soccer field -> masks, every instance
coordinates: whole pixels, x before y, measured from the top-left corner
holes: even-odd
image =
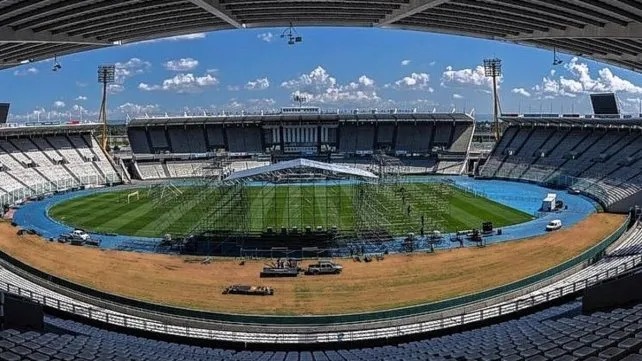
[[[245,201],[243,210],[247,220],[243,227],[254,232],[265,231],[269,226],[276,230],[282,227],[303,229],[308,226],[314,228],[321,225],[325,230],[335,226],[339,231],[350,232],[371,213],[376,213],[386,221],[370,220],[375,223],[381,222],[393,234],[402,235],[408,232],[420,233],[422,215],[426,220],[426,231],[430,231],[434,225],[442,231],[451,231],[480,228],[482,222],[491,221],[496,228],[524,222],[533,219],[530,215],[482,197],[474,196],[449,185],[438,183],[404,183],[400,192],[400,186],[385,186],[377,189],[358,202],[356,188],[348,185],[247,187],[244,192]],[[242,216],[226,210],[211,211],[223,204],[238,202],[238,197],[225,198],[211,188],[195,187],[181,187],[181,194],[174,194],[159,201],[158,190],[139,189],[140,199],[133,198],[128,204],[126,196],[135,190],[96,193],[66,201],[53,206],[48,212],[51,217],[71,226],[97,232],[150,237],[161,237],[165,234],[186,235],[204,224],[215,224],[234,229]]]

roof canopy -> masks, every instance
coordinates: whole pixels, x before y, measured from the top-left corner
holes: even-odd
[[[286,161],[236,172],[227,177],[226,180],[252,179],[264,179],[267,177],[282,175],[289,170],[298,170],[307,168],[313,170],[357,178],[366,179],[375,179],[379,177],[368,171],[351,167],[320,162],[307,159],[300,158],[294,160]]]
[[[637,0],[380,0],[296,0],[108,0],[0,0],[0,68],[75,52],[152,39],[221,29],[267,27],[308,26],[348,26],[397,28],[462,35],[524,44],[558,50],[589,57],[635,70],[642,70],[642,3]]]
[[[355,114],[347,112],[338,113],[301,114],[294,113],[290,114],[279,113],[259,115],[261,114],[225,115],[202,115],[171,117],[148,117],[132,119],[127,126],[134,127],[158,126],[162,125],[173,126],[212,124],[249,124],[289,122],[331,123],[348,122],[434,122],[440,121],[461,122],[473,122],[472,116],[462,113],[400,113],[396,114],[384,113],[363,113]]]
[[[501,120],[508,123],[520,125],[550,125],[573,126],[579,127],[590,126],[613,127],[629,127],[638,128],[642,127],[642,118],[638,117],[622,116],[600,116],[596,115],[588,116],[582,116],[575,114],[560,115],[548,114],[543,114],[538,116],[533,115],[515,116],[502,116]]]

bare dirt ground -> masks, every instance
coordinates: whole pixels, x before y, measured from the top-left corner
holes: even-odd
[[[110,293],[161,304],[212,311],[257,314],[301,315],[306,314],[333,314],[379,310],[440,300],[477,292],[512,282],[545,270],[573,257],[600,241],[622,224],[625,216],[601,213],[592,215],[575,226],[535,238],[497,244],[482,248],[472,247],[445,251],[440,249],[436,254],[417,253],[408,255],[391,255],[378,262],[363,263],[340,259],[345,271],[340,275],[302,276],[295,278],[267,279],[258,278],[264,261],[246,261],[242,267],[237,259],[214,259],[211,264],[189,263],[184,260],[189,257],[116,251],[66,245],[48,241],[36,236],[16,236],[17,229],[6,222],[0,222],[0,250],[36,268],[65,279]],[[275,289],[275,295],[267,297],[234,295],[222,295],[222,288],[232,284],[270,285]]]

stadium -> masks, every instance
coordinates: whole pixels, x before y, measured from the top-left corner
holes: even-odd
[[[104,88],[100,122],[58,121],[1,124],[0,131],[0,190],[4,219],[0,224],[0,360],[141,360],[145,359],[298,360],[637,360],[642,359],[640,273],[642,233],[639,221],[642,196],[642,116],[621,115],[614,93],[591,94],[594,114],[509,114],[499,112],[495,95],[495,123],[481,124],[471,113],[406,110],[340,110],[298,105],[274,111],[137,117],[121,128],[108,124],[105,103],[111,68],[101,65],[98,74]],[[472,36],[565,51],[639,71],[637,30],[640,25],[636,1],[558,2],[438,1],[328,2],[140,1],[39,1],[0,4],[4,26],[0,66],[8,68],[61,55],[195,32],[270,26],[315,25],[375,26]],[[108,127],[126,140],[127,148],[109,147]],[[489,76],[498,76],[497,59],[489,59]],[[0,116],[5,119],[10,104],[0,104]]]

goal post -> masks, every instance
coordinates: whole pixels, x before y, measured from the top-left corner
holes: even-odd
[[[134,197],[135,197],[138,202],[139,198],[140,200],[139,191],[134,191],[136,192],[129,193],[127,196],[127,203],[129,204],[131,202],[131,198]]]

